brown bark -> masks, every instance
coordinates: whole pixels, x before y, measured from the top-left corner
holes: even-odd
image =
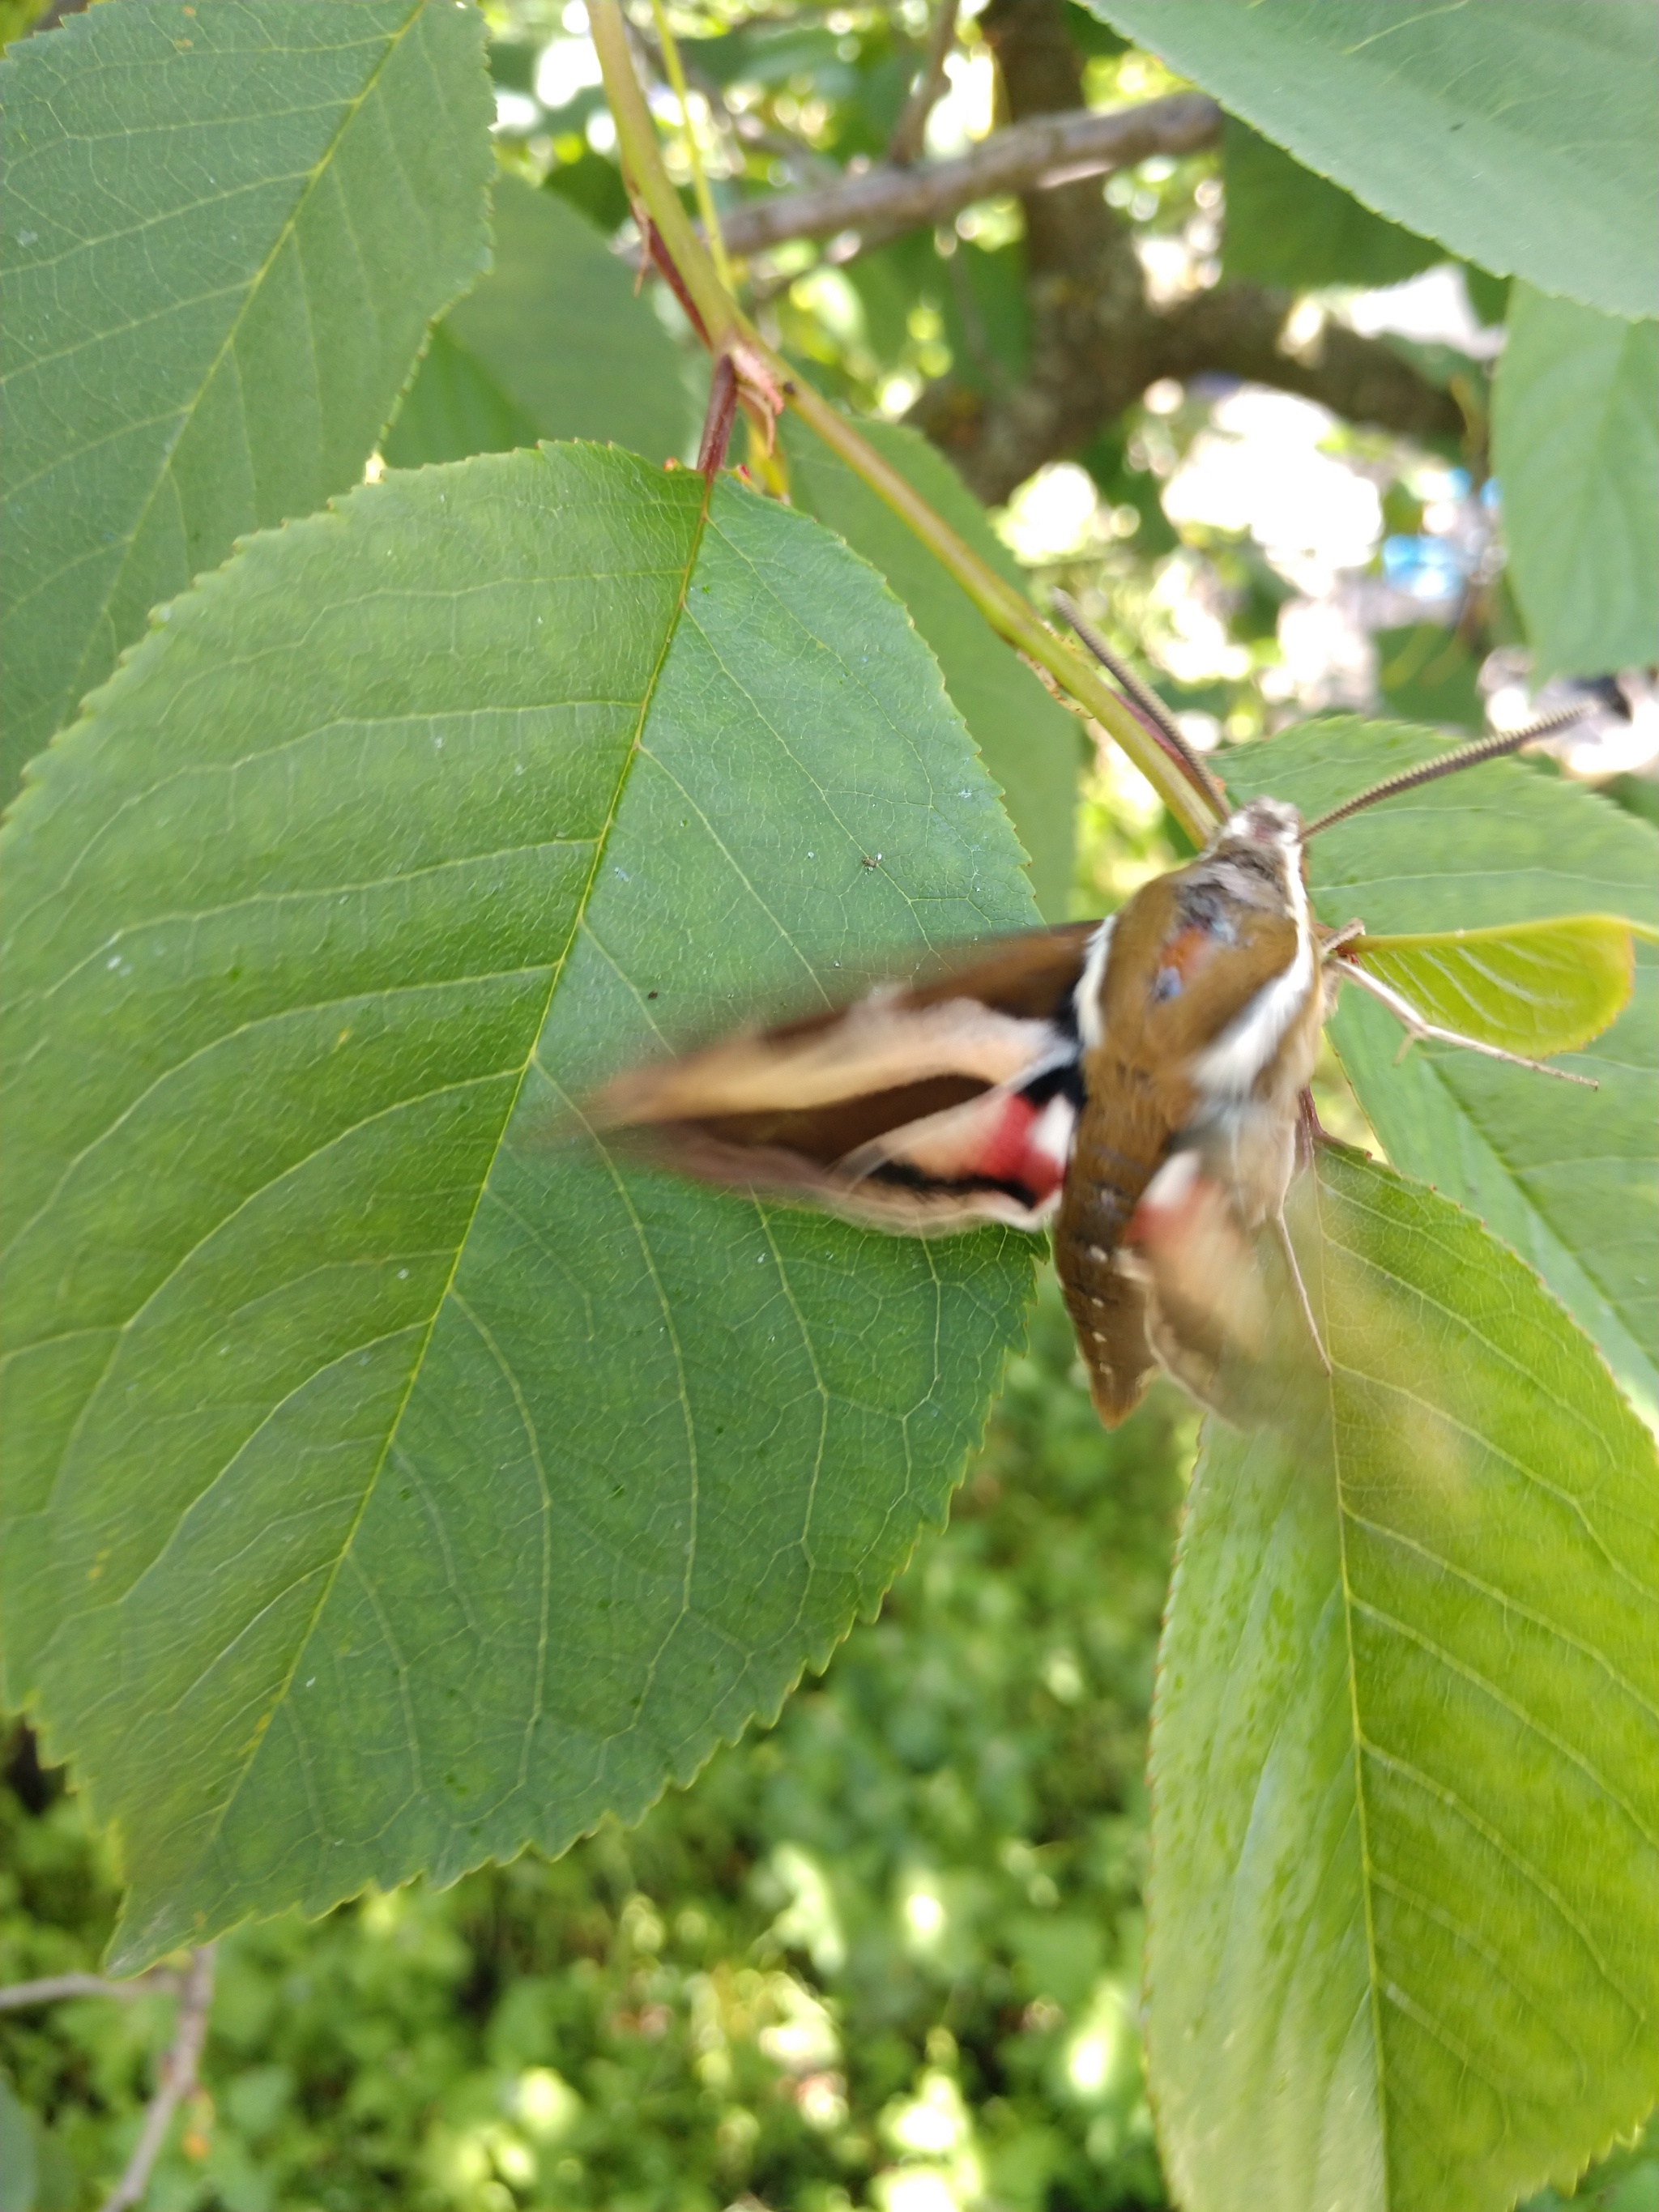
[[[1205,96],[1188,93],[1108,112],[1076,109],[997,131],[963,157],[908,166],[884,163],[858,174],[840,174],[820,186],[740,204],[722,216],[722,234],[730,252],[745,256],[789,239],[853,234],[865,242],[948,219],[970,203],[1005,192],[1035,190],[1083,175],[1101,176],[1159,153],[1184,154],[1216,142],[1220,133],[1221,110]]]
[[[1209,373],[1235,375],[1315,398],[1344,416],[1411,436],[1460,435],[1465,427],[1458,404],[1385,344],[1328,325],[1313,346],[1288,354],[1282,344],[1291,295],[1246,285],[1222,285],[1159,312],[1150,304],[1129,228],[1107,204],[1097,179],[1024,195],[1026,290],[1031,331],[1026,380],[1011,391],[988,394],[948,378],[927,388],[909,417],[950,454],[969,486],[987,502],[1001,501],[1040,465],[1074,453],[1158,380]],[[995,55],[1009,116],[1014,123],[1081,106],[1082,64],[1066,32],[1060,0],[993,0],[980,21]]]

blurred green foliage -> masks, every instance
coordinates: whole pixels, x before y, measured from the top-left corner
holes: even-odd
[[[1479,663],[1457,630],[1425,622],[1376,632],[1379,684],[1389,711],[1401,720],[1465,729],[1476,734],[1484,727],[1484,704],[1478,687]]]
[[[489,2212],[603,2206],[610,2212],[832,2212],[862,2205],[878,2212],[1087,2212],[1164,2205],[1136,2032],[1146,1812],[1142,1777],[1157,1629],[1196,1419],[1167,1385],[1115,1436],[1097,1426],[1052,1279],[948,1529],[927,1536],[874,1621],[857,1628],[823,1675],[629,1832],[610,1824],[554,1864],[531,1855],[435,1893],[420,1885],[349,1904],[313,1927],[292,1915],[224,1940],[201,2088],[186,2103],[143,2203],[154,2212]],[[124,2003],[94,1997],[0,2014],[0,2063],[27,2117],[0,2100],[0,2130],[27,2127],[36,2185],[17,2212],[77,2212],[100,2201],[131,2148],[173,2007],[162,1995]],[[94,1967],[117,1902],[111,1856],[17,1730],[0,1800],[0,1983]],[[1595,2168],[1571,2202],[1597,2212],[1659,2212],[1659,2128]],[[1557,2212],[1569,2200],[1547,2190],[1528,2212]]]
[[[1387,286],[1404,281],[1445,258],[1445,248],[1378,215],[1337,185],[1304,165],[1231,114],[1224,128],[1228,216],[1223,265],[1228,276],[1304,289],[1334,284]]]
[[[738,2202],[819,2212],[856,2203],[898,2212],[961,2205],[1108,2207],[1164,2203],[1135,2036],[1146,1813],[1142,1775],[1157,1627],[1195,1418],[1167,1389],[1114,1437],[1097,1425],[1052,1283],[948,1529],[926,1538],[876,1620],[857,1629],[826,1673],[629,1833],[610,1825],[556,1864],[529,1856],[435,1894],[419,1886],[349,1905],[312,1928],[290,1916],[225,1940],[201,2091],[188,2102],[145,2202],[153,2208],[434,2208],[507,2212],[513,2205],[696,2212]],[[40,2212],[96,2203],[129,2150],[173,2007],[161,1995],[124,2004],[94,1997],[0,2015],[0,2061],[33,2119]],[[19,1734],[0,1808],[0,1983],[94,1966],[117,1901],[111,1857]]]

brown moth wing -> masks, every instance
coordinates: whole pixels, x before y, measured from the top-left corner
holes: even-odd
[[[881,988],[846,1006],[769,1029],[744,1032],[684,1057],[622,1076],[589,1104],[594,1127],[647,1129],[658,1153],[682,1172],[817,1205],[899,1234],[944,1233],[988,1218],[1039,1227],[1056,1203],[1074,1126],[1078,1044],[1074,995],[1095,924],[1026,933],[947,957],[920,983]]]

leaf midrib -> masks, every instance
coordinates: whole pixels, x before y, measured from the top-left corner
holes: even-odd
[[[1366,1959],[1367,1993],[1371,2012],[1376,2124],[1385,2202],[1392,2202],[1393,2177],[1389,2158],[1389,2112],[1381,2009],[1383,1996],[1467,2062],[1469,2057],[1409,1993],[1382,1978],[1377,1952],[1373,1902],[1374,1891],[1397,1887],[1381,1876],[1370,1856],[1365,1767],[1368,1759],[1414,1783],[1486,1838],[1550,1906],[1580,1942],[1607,1987],[1633,2012],[1640,2009],[1615,1978],[1589,1932],[1541,1871],[1498,1830],[1436,1778],[1367,1735],[1359,1711],[1353,1632],[1356,1614],[1370,1618],[1381,1630],[1413,1643],[1431,1660],[1504,1707],[1555,1753],[1579,1769],[1604,1801],[1618,1808],[1645,1843],[1659,1850],[1659,1838],[1650,1834],[1635,1808],[1589,1763],[1494,1683],[1404,1621],[1356,1593],[1350,1577],[1348,1536],[1349,1523],[1406,1546],[1455,1577],[1469,1583],[1506,1609],[1516,1611],[1579,1651],[1625,1690],[1644,1712],[1652,1711],[1650,1700],[1624,1678],[1607,1658],[1498,1589],[1488,1589],[1401,1533],[1370,1521],[1350,1505],[1344,1475],[1340,1431],[1333,1390],[1328,1400],[1349,1711],[1350,1742]],[[1589,1538],[1616,1571],[1619,1564],[1588,1522],[1583,1501],[1546,1483],[1536,1468],[1523,1466],[1484,1434],[1466,1431],[1474,1441],[1553,1495],[1576,1515]],[[1329,1311],[1322,1269],[1320,1287],[1322,1333],[1328,1342]],[[1438,1304],[1422,1282],[1401,1285],[1431,1304]],[[1379,1378],[1342,1364],[1340,1370],[1378,1388]],[[1349,1192],[1346,1203],[1375,1213],[1358,1193]],[[1351,1262],[1368,1263],[1348,1244],[1340,1246]],[[1559,1410],[1570,1413],[1574,1410],[1549,1393]],[[1499,2095],[1512,2094],[1488,2081]],[[1321,1237],[1326,1235],[1321,1203]]]
[[[200,1849],[204,1853],[216,1843],[256,1763],[270,1723],[291,1693],[294,1680],[344,1566],[349,1559],[420,1376],[439,1316],[454,1295],[454,1282],[520,1097],[572,948],[577,941],[635,762],[641,752],[644,728],[672,646],[684,616],[689,589],[708,525],[711,487],[707,479],[682,569],[680,586],[657,657],[642,694],[635,726],[624,753],[606,816],[595,837],[592,862],[574,905],[567,940],[551,969],[548,988],[467,1218],[456,1240],[450,1267],[410,1362],[409,1374],[355,1512],[278,1688],[257,1725],[233,1783],[215,1814]]]
[[[386,42],[382,55],[359,93],[348,104],[333,134],[273,239],[268,252],[246,284],[242,301],[226,329],[222,343],[174,426],[144,500],[125,536],[123,556],[92,614],[82,648],[69,681],[52,706],[50,727],[60,726],[64,700],[77,701],[86,690],[85,673],[113,603],[130,569],[133,550],[165,484],[170,481],[175,456],[209,390],[212,387],[277,258],[295,234],[299,221],[334,159],[343,138],[373,93],[404,40],[424,15],[426,0],[409,0],[404,22]]]
[[[1359,1711],[1353,1630],[1355,1600],[1350,1575],[1343,1462],[1334,1395],[1334,1375],[1328,1378],[1325,1419],[1330,1442],[1350,1733],[1350,1745],[1365,1955],[1367,1990],[1373,2045],[1371,2069],[1378,2158],[1385,2202],[1391,2197],[1389,2160],[1388,2095],[1384,2066],[1381,1984],[1372,1899],[1374,1877],[1364,1771],[1365,1739]],[[1333,1340],[1327,1272],[1322,1264],[1318,1281],[1321,1343],[1328,1348]],[[1322,1246],[1326,1235],[1322,1184],[1316,1172],[1314,1183],[1318,1232]]]

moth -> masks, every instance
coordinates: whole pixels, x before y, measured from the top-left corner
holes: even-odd
[[[1198,857],[1146,884],[1107,921],[1040,929],[946,956],[922,978],[881,985],[849,1003],[623,1074],[588,1103],[592,1126],[648,1132],[656,1153],[685,1174],[807,1205],[893,1233],[930,1237],[991,1221],[1052,1233],[1057,1270],[1102,1420],[1115,1426],[1131,1412],[1161,1366],[1206,1406],[1241,1419],[1225,1376],[1260,1357],[1269,1335],[1270,1297],[1257,1240],[1276,1241],[1314,1352],[1326,1358],[1284,1218],[1292,1176],[1318,1133],[1309,1085],[1340,981],[1350,981],[1388,1002],[1407,1030],[1510,1060],[1519,1057],[1435,1025],[1343,953],[1363,925],[1328,931],[1311,915],[1306,881],[1306,846],[1330,823],[1407,789],[1512,750],[1555,721],[1468,745],[1369,790],[1308,825],[1291,805],[1263,797],[1229,812]],[[1067,605],[1063,611],[1213,803],[1221,793],[1166,714]]]

